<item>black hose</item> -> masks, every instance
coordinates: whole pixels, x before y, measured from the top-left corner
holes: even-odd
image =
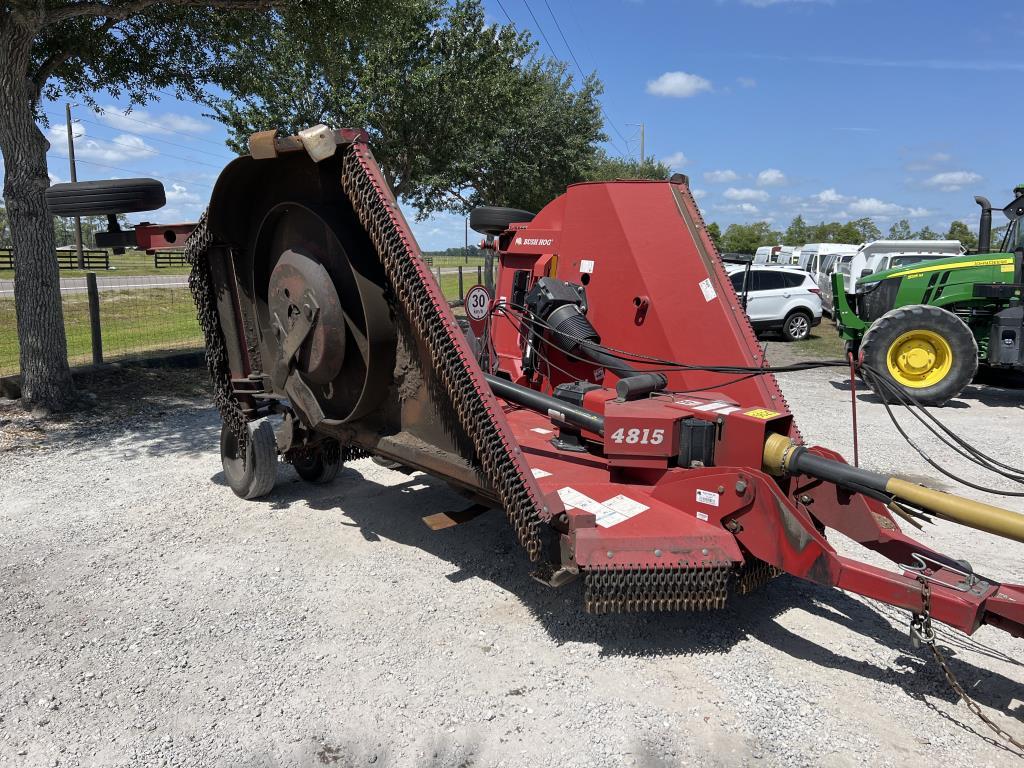
[[[484,373],[485,379],[495,394],[505,400],[537,412],[545,414],[557,421],[561,421],[587,430],[600,436],[604,436],[604,417],[594,412],[524,386],[518,385],[499,377]]]

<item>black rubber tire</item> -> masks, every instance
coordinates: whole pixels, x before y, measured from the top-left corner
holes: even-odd
[[[155,210],[164,206],[166,202],[164,187],[160,181],[148,178],[118,179],[55,184],[46,190],[46,199],[51,214],[57,216],[87,216],[137,212]]]
[[[487,235],[497,236],[508,230],[509,226],[514,223],[530,222],[535,217],[534,213],[518,209],[492,206],[482,206],[474,209],[470,212],[469,223],[470,228],[479,233]]]
[[[238,454],[237,440],[233,431],[226,424],[222,424],[220,443],[222,463],[224,474],[229,486],[236,495],[244,499],[255,499],[269,494],[275,486],[277,471],[278,455],[273,426],[268,419],[264,418],[248,423],[248,439],[244,466]]]
[[[310,455],[297,459],[292,462],[297,474],[305,481],[317,484],[325,484],[334,480],[341,468],[340,452],[334,451],[336,458],[328,460],[323,451],[318,451]]]
[[[806,340],[810,336],[813,319],[811,314],[802,310],[793,310],[786,318],[782,326],[781,333],[785,340],[790,342]]]
[[[956,316],[942,308],[929,305],[908,305],[891,310],[874,321],[863,336],[860,347],[865,364],[922,404],[938,406],[959,395],[975,376],[979,364],[977,343],[970,329]],[[952,361],[949,372],[933,386],[919,388],[904,386],[891,375],[887,363],[887,356],[891,345],[903,334],[915,330],[926,330],[941,336],[949,346],[952,354]]]

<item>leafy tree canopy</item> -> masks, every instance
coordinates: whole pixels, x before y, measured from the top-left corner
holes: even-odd
[[[609,181],[619,179],[641,179],[664,180],[672,174],[669,166],[651,157],[646,158],[642,161],[634,159],[617,158],[609,156],[604,150],[598,149],[592,161],[590,167],[586,170],[583,178],[588,181]]]
[[[913,232],[907,219],[900,219],[891,226],[887,234],[888,239],[897,240],[905,240],[913,238]]]
[[[951,223],[944,239],[959,240],[966,249],[973,250],[977,249],[978,243],[978,238],[963,221],[956,220]]]
[[[915,233],[914,238],[921,240],[934,240],[941,239],[941,236],[936,232],[932,230],[929,226],[925,225],[922,229]]]
[[[228,126],[236,149],[244,146],[249,133],[275,127],[290,134],[316,123],[367,128],[375,154],[394,193],[412,203],[423,216],[440,210],[463,213],[480,204],[503,205],[538,210],[572,182],[587,178],[599,164],[596,143],[604,139],[600,105],[601,83],[592,74],[577,85],[563,64],[537,56],[531,37],[509,25],[487,24],[481,0],[406,0],[406,13],[388,21],[387,35],[359,47],[333,43],[345,39],[344,16],[318,19],[318,34],[333,44],[309,49],[307,34],[296,35],[286,27],[275,28],[257,45],[240,46],[228,54],[227,97],[212,102],[217,116]]]
[[[706,227],[708,234],[716,248],[720,253],[723,252],[722,233],[719,224],[716,222],[711,222]]]
[[[762,221],[749,224],[730,224],[721,237],[722,248],[723,252],[753,254],[759,246],[779,244],[781,237],[781,233],[771,229],[770,224]]]

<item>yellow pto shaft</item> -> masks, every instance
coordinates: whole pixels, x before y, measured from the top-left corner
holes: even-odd
[[[804,474],[857,490],[863,488],[893,497],[942,518],[970,527],[1024,543],[1024,516],[995,506],[924,487],[897,477],[888,476],[855,467],[814,454],[783,435],[773,434],[767,438],[763,453],[763,464],[765,471],[778,476],[789,474]]]

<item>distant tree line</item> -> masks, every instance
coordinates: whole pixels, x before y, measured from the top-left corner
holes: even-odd
[[[776,245],[802,246],[807,243],[830,242],[859,244],[882,239],[882,232],[871,218],[865,217],[842,223],[834,221],[809,224],[798,214],[784,231],[773,229],[769,222],[764,221],[747,224],[731,224],[723,231],[715,221],[708,225],[708,231],[720,252],[753,254],[758,247]],[[898,240],[917,239],[927,240],[944,239],[957,239],[969,250],[977,248],[978,238],[963,221],[953,221],[945,234],[936,232],[926,225],[917,231],[913,230],[907,219],[900,219],[889,228],[885,238]],[[1006,227],[993,228],[992,243],[997,246]]]

